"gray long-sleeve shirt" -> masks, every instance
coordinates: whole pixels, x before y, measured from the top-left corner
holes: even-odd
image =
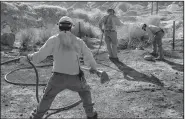
[[[109,23],[109,20],[112,20],[112,27],[113,27],[111,30],[115,30],[116,32],[117,29],[116,26],[121,26],[121,25],[124,25],[123,22],[116,16],[115,15],[107,15],[105,16],[100,20],[99,25],[100,28],[102,28],[102,25],[104,28],[102,29],[107,30],[107,29],[105,29],[105,26],[103,26],[107,18],[107,21]],[[109,29],[108,30],[109,30]]]
[[[71,75],[75,75],[79,73],[79,61],[78,57],[80,56],[79,52],[72,50],[66,51],[68,50],[59,50],[60,44],[60,40],[63,40],[60,38],[65,38],[65,33],[61,33],[63,32],[60,33],[49,38],[46,42],[39,50],[39,51],[29,55],[30,59],[34,62],[32,63],[38,63],[45,59],[47,56],[52,55],[53,55],[54,60],[53,65],[53,72],[56,72],[63,73]],[[76,45],[78,45],[80,53],[82,53],[84,57],[84,61],[85,61],[94,69],[96,69],[96,62],[90,50],[86,45],[83,40],[75,36],[70,32],[66,32],[66,33],[70,38],[76,42]]]

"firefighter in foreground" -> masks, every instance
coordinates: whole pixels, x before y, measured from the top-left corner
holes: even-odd
[[[119,19],[115,14],[115,13],[114,9],[108,9],[107,11],[108,15],[104,16],[100,21],[99,23],[99,27],[104,34],[105,36],[105,40],[107,47],[107,49],[109,54],[109,58],[112,62],[113,59],[114,61],[119,60],[117,54],[117,49],[118,41],[117,37],[116,26],[120,26],[123,25],[123,22],[119,20]]]
[[[66,16],[63,16],[59,21],[59,27],[60,33],[50,37],[46,42],[39,50],[39,51],[29,55],[21,58],[19,62],[26,63],[27,63],[28,59],[32,61],[34,63],[38,63],[45,59],[48,55],[53,55],[54,60],[53,65],[53,70],[52,68],[53,73],[48,83],[43,96],[40,102],[35,110],[33,110],[32,114],[31,112],[30,119],[41,119],[50,107],[53,101],[57,94],[65,89],[68,89],[73,91],[78,92],[79,95],[83,102],[83,106],[88,119],[97,119],[97,112],[93,110],[93,106],[90,89],[89,85],[87,84],[85,79],[81,77],[82,72],[79,66],[79,54],[82,53],[84,57],[84,60],[91,66],[90,72],[94,74],[96,70],[97,71],[96,65],[97,65],[90,50],[82,40],[74,35],[70,32],[73,25],[73,23],[72,19]]]
[[[153,50],[150,54],[154,56],[156,60],[164,60],[164,57],[162,45],[162,39],[164,35],[165,34],[163,29],[157,26],[153,25],[151,25],[143,24],[142,29],[148,33],[149,37],[150,38],[149,43],[152,42],[153,46]],[[157,48],[158,45],[158,50]]]

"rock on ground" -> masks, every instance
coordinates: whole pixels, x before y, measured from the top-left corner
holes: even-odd
[[[9,46],[13,47],[15,40],[15,34],[11,33],[3,33],[5,34],[1,35],[1,44],[5,45],[9,45]]]

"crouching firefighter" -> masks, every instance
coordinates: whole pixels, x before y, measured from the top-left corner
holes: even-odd
[[[109,58],[111,61],[115,60],[113,61],[117,60],[115,61],[119,60],[117,54],[117,48],[118,42],[117,35],[116,26],[120,26],[124,24],[123,23],[115,14],[115,13],[114,9],[108,9],[107,11],[108,15],[104,16],[100,21],[99,23],[99,27],[104,34],[105,36],[105,42],[107,46],[107,49],[109,54]]]
[[[142,29],[148,33],[149,37],[150,38],[149,43],[152,42],[153,46],[153,50],[150,54],[154,56],[156,60],[164,60],[164,57],[162,45],[162,39],[164,35],[165,34],[163,29],[157,26],[153,25],[149,25],[143,24]],[[158,45],[158,49],[157,51],[157,47]]]
[[[30,118],[31,119],[41,119],[50,107],[54,99],[58,93],[66,89],[68,89],[72,91],[78,92],[79,95],[83,103],[83,105],[87,118],[88,119],[97,119],[97,113],[98,112],[94,111],[93,106],[90,89],[89,85],[87,84],[79,65],[79,60],[78,58],[80,53],[84,55],[84,60],[90,65],[91,69],[90,68],[90,73],[95,73],[96,69],[97,71],[96,65],[97,65],[90,50],[82,40],[71,33],[71,29],[73,25],[73,23],[72,19],[66,16],[63,16],[59,21],[58,26],[59,24],[59,27],[60,33],[57,34],[50,37],[46,42],[39,50],[39,51],[21,58],[19,62],[25,63],[29,60],[33,62],[34,63],[38,63],[45,59],[47,56],[52,55],[54,60],[53,63],[52,75],[50,79],[47,84],[44,94],[36,109],[31,113]]]

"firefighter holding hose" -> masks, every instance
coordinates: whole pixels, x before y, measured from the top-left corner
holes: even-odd
[[[60,33],[50,37],[46,42],[39,50],[39,51],[32,54],[28,54],[27,56],[21,57],[20,62],[25,63],[29,60],[33,62],[34,63],[38,63],[45,59],[47,56],[52,55],[54,60],[53,63],[53,67],[52,71],[53,73],[48,83],[43,96],[36,109],[31,113],[30,118],[31,119],[39,119],[43,117],[44,115],[49,109],[54,99],[58,93],[66,89],[72,90],[73,91],[78,92],[79,95],[83,103],[83,106],[88,119],[97,119],[97,112],[93,110],[93,105],[91,95],[90,88],[85,79],[83,75],[83,71],[80,69],[79,62],[79,54],[83,53],[84,59],[91,67],[90,72],[94,74],[97,70],[96,62],[90,50],[82,40],[71,33],[71,29],[74,23],[73,22],[71,18],[66,16],[63,16],[59,21],[58,26],[59,24],[59,27]]]
[[[119,26],[124,25],[122,21],[115,15],[115,13],[114,9],[108,9],[107,11],[108,15],[104,16],[100,21],[99,23],[99,27],[104,34],[105,36],[105,42],[107,46],[107,48],[109,55],[109,59],[112,61],[117,61],[119,60],[117,54],[117,48],[118,42],[117,35],[116,26]]]
[[[165,33],[163,29],[157,26],[153,25],[151,25],[143,24],[142,27],[142,29],[148,33],[149,37],[150,38],[148,42],[150,42],[148,43],[152,42],[153,48],[153,50],[150,54],[154,56],[155,58],[156,56],[155,60],[164,60],[164,57],[162,45],[162,39]],[[158,45],[158,50],[157,48]]]

